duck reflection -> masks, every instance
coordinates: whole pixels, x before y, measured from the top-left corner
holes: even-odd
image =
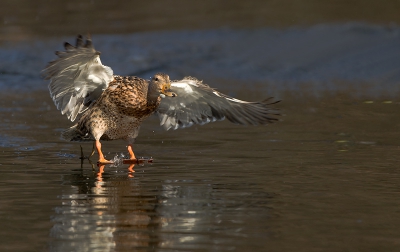
[[[194,179],[181,174],[186,171],[186,166],[175,165],[174,170],[175,179],[171,179],[171,172],[167,166],[160,166],[150,170],[135,164],[116,169],[104,165],[91,170],[85,163],[84,169],[77,169],[61,178],[65,188],[62,196],[62,205],[56,208],[51,234],[54,239],[51,243],[51,251],[133,251],[163,249],[190,251],[200,247],[206,251],[223,249],[234,250],[248,243],[248,239],[258,240],[273,236],[273,232],[265,222],[269,220],[271,210],[269,203],[274,196],[256,183],[252,184],[241,182],[239,177],[207,178]]]
[[[129,164],[127,172],[118,172],[102,165],[92,171],[85,169],[76,169],[73,174],[63,176],[63,184],[69,185],[61,196],[63,204],[55,209],[56,213],[52,220],[54,224],[51,230],[51,236],[54,238],[50,245],[52,251],[86,251],[99,250],[110,251],[122,248],[134,248],[154,246],[158,244],[159,240],[154,230],[159,228],[160,219],[156,211],[158,200],[157,194],[149,195],[149,190],[144,191],[139,180],[133,177],[135,164]]]

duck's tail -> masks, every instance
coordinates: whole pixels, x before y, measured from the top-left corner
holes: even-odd
[[[80,141],[78,142],[85,141],[92,141],[95,139],[89,133],[80,131],[77,127],[77,124],[74,125],[61,133],[61,138],[67,141]]]

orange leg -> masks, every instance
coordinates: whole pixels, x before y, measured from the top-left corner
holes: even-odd
[[[99,159],[97,163],[100,164],[109,164],[114,163],[110,161],[105,159],[103,154],[101,150],[101,144],[99,140],[96,140],[95,142],[95,146],[99,156]]]
[[[130,159],[132,160],[136,159],[136,158],[133,151],[132,144],[129,144],[127,148],[130,155]]]
[[[132,144],[128,144],[128,147],[127,147],[130,157],[131,158],[123,160],[123,163],[127,164],[131,164],[133,163],[135,164],[139,161],[136,158],[134,153],[133,150],[132,146],[133,146]]]

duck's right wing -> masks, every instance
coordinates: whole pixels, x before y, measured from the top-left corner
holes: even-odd
[[[64,45],[65,51],[57,51],[56,54],[59,58],[49,63],[47,67],[42,72],[45,79],[50,80],[49,88],[50,94],[55,104],[62,114],[66,114],[68,118],[72,121],[76,120],[77,115],[85,111],[91,103],[98,99],[104,90],[108,87],[108,83],[113,80],[113,72],[110,67],[102,65],[99,57],[100,53],[94,49],[91,39],[88,37],[84,44],[82,36],[78,35],[75,47],[66,42]]]

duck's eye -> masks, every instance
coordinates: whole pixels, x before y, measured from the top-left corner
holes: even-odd
[[[160,80],[156,77],[155,80],[156,81]]]

